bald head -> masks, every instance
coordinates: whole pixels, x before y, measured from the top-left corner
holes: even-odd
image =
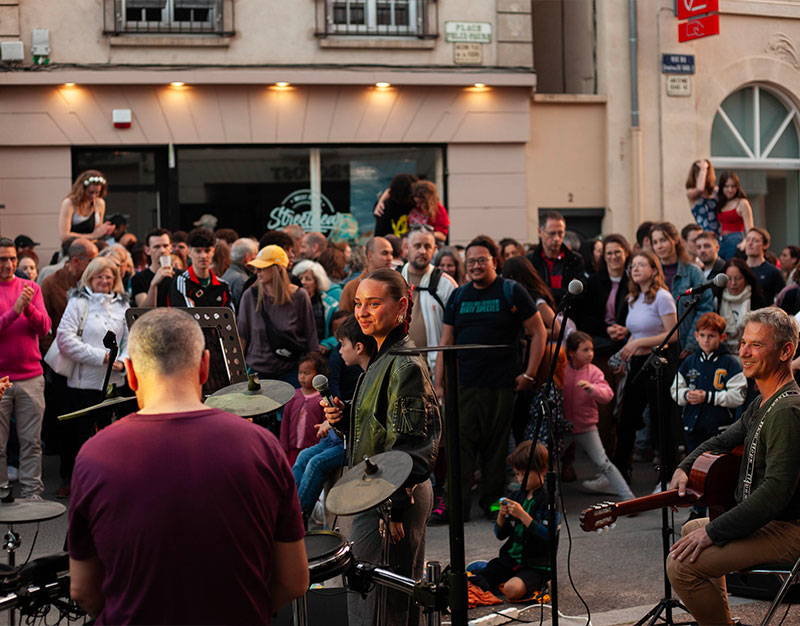
[[[86,238],[80,237],[76,237],[67,249],[67,266],[72,277],[77,281],[82,275],[89,262],[98,255],[98,248],[93,242]]]
[[[379,236],[375,236],[368,241],[366,245],[367,261],[367,271],[370,272],[391,267],[393,259],[393,249],[391,244],[386,238]]]

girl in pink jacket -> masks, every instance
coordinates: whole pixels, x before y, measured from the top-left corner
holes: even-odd
[[[615,494],[626,500],[634,498],[632,491],[619,471],[608,458],[603,447],[597,427],[598,419],[597,403],[605,404],[611,401],[614,394],[600,369],[592,363],[594,352],[592,340],[588,334],[580,331],[573,331],[566,339],[567,361],[563,393],[565,418],[574,424],[573,432],[565,436],[565,447],[573,441],[586,452],[600,473],[595,479],[582,482],[584,489],[595,492]]]

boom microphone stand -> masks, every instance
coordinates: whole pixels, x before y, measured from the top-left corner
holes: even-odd
[[[519,495],[520,505],[524,500],[527,483],[534,460],[536,445],[544,416],[548,415],[548,470],[546,476],[548,523],[548,560],[550,571],[551,622],[554,626],[558,624],[557,536],[556,501],[557,475],[555,469],[555,458],[558,453],[556,445],[558,434],[558,425],[554,417],[551,396],[558,359],[573,298],[583,292],[583,283],[576,279],[569,282],[568,293],[564,294],[558,309],[564,313],[556,343],[551,353],[550,370],[544,388],[545,392],[540,398],[540,415],[534,431],[528,460]]]
[[[663,612],[665,625],[673,626],[693,624],[695,622],[673,622],[672,609],[677,608],[689,613],[688,609],[672,596],[672,589],[667,575],[666,564],[675,530],[670,523],[668,507],[663,507],[662,512],[662,555],[664,595],[660,602],[633,626],[641,626],[646,623],[650,626],[654,626]],[[644,372],[650,370],[655,380],[655,393],[658,400],[662,398],[664,368],[669,364],[665,350],[670,340],[682,323],[695,309],[701,298],[701,293],[691,295],[690,303],[660,345],[654,347],[641,369],[632,380],[630,384],[636,384],[643,378]],[[668,410],[659,402],[655,403],[656,413],[655,420],[660,430],[661,463],[659,469],[659,479],[662,492],[666,491],[675,465],[674,452],[674,444]]]

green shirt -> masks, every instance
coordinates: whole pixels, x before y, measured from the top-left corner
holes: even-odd
[[[707,440],[688,456],[678,467],[688,474],[695,459],[705,452],[729,452],[741,444],[745,447],[735,494],[737,505],[712,521],[705,527],[714,544],[721,546],[732,540],[748,536],[772,520],[800,520],[800,395],[790,395],[777,399],[785,392],[800,392],[796,383],[792,381],[782,387],[761,406],[761,395],[753,400],[740,419],[719,435]],[[750,496],[745,500],[743,496],[743,481],[747,472],[748,452],[761,419],[766,414],[766,419],[758,437]]]
[[[521,563],[524,539],[526,527],[522,522],[516,522],[512,536],[512,541],[508,550],[508,554],[516,563]],[[534,513],[535,497],[527,497],[523,503],[523,507],[524,511],[533,517],[535,517]],[[538,522],[535,519],[530,523],[534,524]],[[509,523],[508,519],[505,523]]]

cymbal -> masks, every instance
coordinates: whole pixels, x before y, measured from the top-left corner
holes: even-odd
[[[135,403],[137,399],[134,395],[130,397],[118,397],[105,400],[98,404],[66,414],[58,416],[58,421],[63,421],[83,416],[91,413],[95,411],[102,410],[108,407],[129,402]]]
[[[336,515],[353,515],[367,510],[383,502],[402,486],[411,473],[412,467],[411,457],[403,451],[389,451],[371,457],[347,471],[329,492],[325,500],[327,510]]]
[[[250,381],[233,384],[218,390],[205,400],[205,404],[210,407],[222,409],[243,417],[253,417],[274,411],[282,407],[293,397],[295,390],[291,384],[277,380],[261,380],[256,383],[261,387],[255,390],[249,390]]]
[[[66,510],[65,506],[59,502],[43,500],[18,499],[11,503],[0,504],[0,523],[12,524],[13,523],[30,523],[44,521],[56,518],[63,514]]]

